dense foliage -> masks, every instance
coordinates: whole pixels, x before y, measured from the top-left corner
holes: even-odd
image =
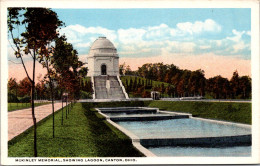
[[[7,24],[8,26],[8,34],[12,40],[11,48],[13,49],[15,57],[19,59],[22,64],[26,74],[29,81],[31,91],[30,92],[31,102],[32,118],[34,126],[34,156],[37,157],[37,122],[34,110],[35,88],[35,71],[36,61],[42,62],[43,60],[49,61],[51,56],[49,47],[54,39],[58,37],[59,33],[58,29],[64,24],[59,20],[56,13],[50,9],[44,8],[8,8]],[[24,60],[24,56],[30,57],[32,61],[31,70],[32,68],[32,73],[28,74],[28,66],[25,65]],[[50,72],[48,63],[43,67],[47,67],[49,77],[50,76]],[[53,92],[52,94],[52,100],[53,98]]]
[[[64,91],[65,92],[69,93],[69,98],[72,99],[78,99],[80,95],[81,81],[86,75],[88,70],[86,69],[88,68],[83,67],[83,62],[79,61],[78,52],[73,48],[72,44],[68,43],[66,37],[62,36],[55,39],[55,45],[52,59],[53,61],[53,68],[55,69],[56,73],[56,78],[60,93],[59,97],[60,99]]]
[[[161,63],[148,63],[138,68],[138,70],[133,72],[128,68],[124,68],[125,65],[121,66],[123,73],[134,74],[145,79],[138,82],[139,79],[136,80],[131,78],[131,80],[124,83],[125,87],[128,92],[132,92],[134,91],[140,94],[142,94],[148,91],[155,90],[165,94],[170,97],[179,97],[200,96],[204,96],[208,98],[223,99],[251,99],[251,78],[248,76],[239,76],[237,71],[234,72],[232,78],[229,80],[219,75],[211,78],[207,79],[205,77],[204,71],[200,69],[195,71],[178,69],[178,67],[173,64],[170,65]],[[151,80],[166,83],[156,87],[152,85]],[[167,82],[167,86],[165,85]]]

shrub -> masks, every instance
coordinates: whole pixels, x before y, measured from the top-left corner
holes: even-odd
[[[83,99],[92,99],[92,93],[84,91],[81,90],[80,93],[80,98]]]
[[[30,103],[31,99],[31,97],[29,96],[25,96],[21,98],[20,101],[22,103]]]
[[[13,94],[12,93],[8,93],[8,103],[15,103],[19,102],[18,98]]]
[[[151,93],[150,92],[145,90],[144,92],[143,90],[142,97],[143,98],[151,98]]]

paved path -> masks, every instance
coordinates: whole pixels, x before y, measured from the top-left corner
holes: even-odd
[[[8,141],[15,137],[16,136],[22,133],[27,129],[32,126],[33,126],[33,122],[32,117],[31,108],[27,108],[29,109],[25,109],[9,112],[8,113]],[[47,116],[51,114],[52,114],[52,104],[46,104],[48,105],[44,105],[36,107],[35,108],[35,113],[37,122],[38,122]],[[62,104],[60,103],[55,103],[54,108],[55,111],[59,110],[62,106]]]

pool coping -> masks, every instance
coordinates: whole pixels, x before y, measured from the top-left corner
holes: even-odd
[[[229,125],[233,125],[239,127],[247,128],[252,129],[252,126],[248,124],[245,124],[233,122],[223,121],[212,119],[201,118],[197,117],[191,117],[193,116],[189,117],[192,119],[203,120],[201,121],[206,121],[214,123]]]
[[[115,108],[117,109],[116,110],[120,111],[120,109],[127,109],[125,108],[130,109],[146,109],[151,110],[155,109],[159,110],[159,108],[148,107],[104,107],[100,108],[97,109],[106,109],[101,111],[111,110],[115,110]]]
[[[180,115],[184,115],[189,117],[190,119],[192,116],[192,114],[188,113],[184,113],[169,111],[162,111],[158,109],[158,112],[168,114]]]
[[[140,107],[106,107],[104,108],[98,108],[105,117],[115,122],[120,121],[142,121],[142,120],[146,121],[159,120],[177,119],[188,118],[189,118],[193,115],[186,113],[178,113],[166,111],[160,111],[159,108]],[[109,113],[113,113],[128,112],[132,112],[132,110],[130,109],[138,110],[138,112],[141,111],[147,112],[152,110],[153,111],[157,112],[155,113],[159,113],[162,115],[145,115],[127,116],[110,116],[106,114]]]

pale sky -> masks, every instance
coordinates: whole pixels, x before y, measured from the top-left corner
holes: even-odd
[[[60,19],[67,25],[61,29],[60,33],[65,34],[69,41],[79,53],[80,58],[84,63],[90,47],[94,40],[100,36],[106,36],[109,40],[113,42],[118,51],[120,59],[120,65],[124,62],[134,70],[146,63],[151,63],[162,62],[166,64],[174,64],[182,69],[186,69],[195,70],[200,69],[204,70],[207,78],[219,75],[229,78],[236,69],[240,75],[251,75],[251,10],[246,8],[240,9],[231,8],[199,9],[166,9],[53,9],[58,15]],[[9,77],[17,77],[18,80],[25,76],[18,65],[13,63],[9,62]],[[9,48],[9,55],[8,59],[18,62],[12,54],[12,50]],[[37,73],[44,73],[45,69],[41,69],[40,64],[37,68]],[[15,71],[19,68],[19,74]],[[28,60],[27,64],[31,64]]]

